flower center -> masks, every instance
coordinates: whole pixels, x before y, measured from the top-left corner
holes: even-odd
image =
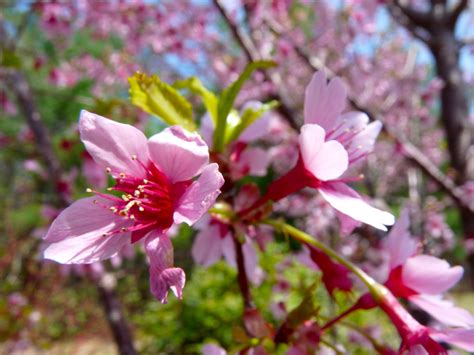
[[[112,212],[122,217],[133,221],[133,226],[110,232],[105,235],[128,232],[132,232],[131,241],[133,243],[141,239],[152,230],[156,230],[160,232],[166,231],[173,223],[173,215],[176,205],[188,187],[193,181],[191,180],[174,183],[172,185],[167,177],[154,163],[150,162],[146,165],[140,162],[146,172],[146,178],[130,176],[122,172],[117,175],[113,174],[116,184],[107,190],[111,191],[117,191],[122,193],[121,197],[113,196],[93,191],[98,195],[114,201],[114,205],[107,208]],[[111,173],[110,169],[106,170]]]

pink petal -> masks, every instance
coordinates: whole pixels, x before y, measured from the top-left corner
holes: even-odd
[[[149,152],[151,160],[159,167],[172,183],[189,180],[198,175],[207,164],[209,159],[209,154],[207,145],[198,134],[185,131],[181,126],[173,126],[166,129],[150,138],[148,144]]]
[[[197,234],[192,247],[191,253],[195,262],[206,267],[210,266],[219,260],[223,254],[222,249],[222,239],[219,234],[220,234],[219,227],[216,225],[209,225],[208,227],[202,230]]]
[[[222,243],[222,251],[225,259],[228,264],[233,267],[237,267],[236,258],[235,244],[233,236],[229,233],[223,238]]]
[[[81,139],[84,143],[87,150],[97,163],[101,165],[103,169],[110,168],[112,172],[117,174],[121,172],[137,177],[141,177],[145,175],[144,170],[138,162],[131,158],[135,156],[145,163],[148,161],[148,153],[146,137],[138,130],[132,126],[127,124],[122,124],[95,114],[82,110],[79,121],[79,128]]]
[[[318,179],[325,181],[334,179],[342,175],[348,166],[348,155],[344,148],[339,142],[335,141],[324,142],[325,132],[319,125],[307,124],[301,128],[301,133],[299,139],[300,150],[302,155],[305,167]]]
[[[150,288],[153,295],[162,303],[167,303],[167,299],[168,289],[171,289],[177,298],[182,299],[182,292],[185,282],[185,274],[182,269],[173,267],[173,248],[170,239],[165,235],[159,235],[153,232],[145,239],[145,249],[149,259],[150,265],[149,269],[150,275]]]
[[[213,141],[214,125],[211,117],[209,113],[207,111],[206,114],[201,118],[200,129],[199,129],[201,136],[205,142],[208,146],[212,146]]]
[[[344,236],[350,235],[353,231],[353,230],[361,225],[361,222],[358,221],[336,210],[336,215],[340,223],[340,233]]]
[[[205,167],[198,179],[192,183],[192,184],[183,195],[174,212],[174,221],[179,224],[183,222],[191,225],[199,219],[211,206],[215,201],[220,192],[219,188],[223,185],[224,181],[222,175],[218,170],[218,166],[215,162]]]
[[[397,222],[390,231],[384,245],[384,249],[388,251],[390,258],[390,269],[393,269],[398,266],[403,264],[407,259],[415,254],[416,250],[416,241],[411,237],[409,229],[410,220],[409,219],[409,208],[404,208],[401,213],[400,217]]]
[[[452,287],[462,278],[463,272],[463,268],[460,266],[451,267],[447,261],[428,255],[418,255],[408,259],[403,267],[402,274],[402,279],[405,284],[412,289],[420,293],[436,295],[444,292]]]
[[[270,157],[267,151],[261,148],[253,148],[251,147],[244,150],[241,155],[238,164],[249,169],[248,175],[259,176],[265,176],[267,172],[268,165],[270,164]]]
[[[255,249],[251,242],[248,240],[243,244],[242,249],[244,257],[245,270],[249,279],[253,284],[258,286],[263,280],[264,276],[263,270],[258,266],[258,257]]]
[[[340,212],[354,219],[370,225],[378,229],[386,231],[387,230],[386,225],[392,225],[394,222],[394,217],[390,213],[379,210],[369,205],[352,189],[345,184],[340,182],[330,182],[322,185],[319,189],[324,199],[334,208]]]
[[[324,129],[328,131],[334,128],[336,122],[339,115],[345,107],[347,93],[342,81],[338,78],[333,78],[327,86],[325,73],[322,71],[318,71],[313,77],[306,89],[304,107],[304,118],[305,124],[311,123],[320,125]]]
[[[448,326],[468,328],[474,328],[474,318],[469,311],[459,307],[457,307],[450,301],[441,299],[439,296],[427,295],[416,295],[409,297],[409,300],[428,313],[434,318],[440,322]]]
[[[367,154],[372,152],[374,146],[377,138],[382,128],[382,122],[376,121],[371,123],[362,131],[358,134],[352,139],[351,144],[348,150],[350,151],[352,156],[356,157],[362,154]]]
[[[202,351],[202,355],[226,355],[227,353],[224,349],[216,345],[212,344],[207,344],[203,346]]]
[[[90,157],[83,158],[82,167],[82,172],[85,177],[90,184],[98,188],[105,188],[107,185],[107,180],[108,180],[107,176],[104,172],[104,169]]]
[[[438,341],[441,341],[449,343],[469,352],[474,352],[474,329],[451,329],[440,332],[433,331],[432,337]]]
[[[117,254],[124,245],[130,242],[130,233],[123,233],[107,236],[103,236],[104,233],[118,230],[122,227],[130,226],[130,221],[116,215],[103,206],[111,206],[110,201],[99,197],[91,197],[78,200],[62,212],[54,221],[44,239],[47,246],[43,253],[44,258],[65,264],[93,263],[102,260],[110,258]],[[98,200],[98,204],[93,203],[94,200]]]
[[[249,126],[242,132],[238,139],[240,141],[247,142],[251,142],[255,141],[260,138],[264,137],[269,132],[270,118],[270,113],[266,112]],[[243,113],[247,108],[251,108],[257,110],[263,104],[258,101],[249,101],[245,103],[240,111]]]

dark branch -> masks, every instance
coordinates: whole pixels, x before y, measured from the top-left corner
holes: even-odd
[[[398,0],[394,0],[393,5],[400,10],[403,14],[414,26],[421,27],[425,29],[429,29],[431,22],[431,18],[429,13],[419,11],[404,5]]]
[[[245,267],[245,263],[242,245],[234,231],[234,242],[236,253],[236,258],[238,274],[238,280],[239,286],[242,296],[245,310],[254,309],[255,307],[253,303],[252,298],[250,291],[250,287],[248,278]]]
[[[230,29],[235,39],[239,44],[244,52],[249,62],[260,59],[262,58],[256,47],[251,37],[246,33],[240,30],[237,25],[234,24],[232,20],[227,14],[219,0],[212,0],[215,6],[224,19],[227,25]],[[283,116],[293,129],[299,129],[299,125],[295,119],[296,114],[292,108],[286,102],[278,91],[275,96],[280,103],[277,111]],[[270,75],[266,70],[264,73],[266,79],[272,83],[277,91],[280,86],[281,80],[279,74],[275,72]]]
[[[448,18],[448,24],[450,28],[454,29],[454,28],[459,17],[462,12],[467,8],[468,4],[468,0],[459,0],[459,1],[453,8],[449,13]]]

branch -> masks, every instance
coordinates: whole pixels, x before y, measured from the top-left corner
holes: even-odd
[[[459,17],[462,12],[467,8],[468,4],[468,0],[459,0],[459,1],[449,13],[448,16],[448,24],[453,30]]]
[[[32,94],[31,89],[23,73],[12,70],[0,71],[1,76],[5,76],[9,84],[11,89],[17,97],[18,104],[26,119],[28,125],[34,134],[36,146],[46,165],[49,179],[53,186],[57,191],[59,198],[59,202],[62,207],[66,207],[68,204],[67,196],[59,190],[62,172],[61,168],[53,149],[47,128],[43,123]],[[120,301],[114,289],[114,284],[105,285],[100,281],[97,286],[100,296],[100,300],[104,309],[117,346],[121,355],[136,355],[134,348],[132,337],[127,323],[122,314]]]
[[[240,290],[243,298],[244,308],[245,310],[254,309],[255,307],[253,303],[252,298],[250,291],[250,287],[248,277],[245,268],[245,264],[243,250],[242,245],[237,236],[234,229],[233,237],[236,253],[236,258],[238,274],[238,281]]]
[[[120,355],[135,355],[137,353],[134,347],[131,333],[122,311],[120,302],[115,291],[115,278],[109,274],[104,274],[98,282],[97,288],[99,292],[100,298],[115,341],[119,351]]]
[[[423,29],[428,29],[431,24],[431,18],[429,13],[422,12],[406,6],[399,1],[401,0],[393,0],[393,6],[399,9],[404,16],[415,26],[425,28]]]
[[[66,206],[69,202],[64,192],[60,190],[61,180],[60,162],[56,159],[47,128],[43,125],[40,114],[34,101],[30,87],[22,72],[11,70],[5,73],[6,79],[18,102],[19,107],[26,119],[28,125],[34,135],[36,144],[39,152],[42,157],[45,164],[49,180],[59,197],[59,202],[62,206]]]
[[[398,23],[409,31],[414,37],[427,44],[431,46],[432,39],[427,27],[422,26],[417,24],[417,22],[412,21],[408,15],[402,10],[402,7],[395,5],[399,2],[395,2],[395,4],[388,5],[388,9],[392,16]]]
[[[232,19],[228,16],[223,6],[220,2],[220,0],[212,0],[215,6],[224,19],[232,33],[234,38],[244,52],[248,61],[253,61],[261,59],[261,56],[252,39],[248,34],[240,30],[237,25],[233,23]],[[297,116],[294,111],[278,91],[275,96],[281,102],[277,109],[282,116],[284,117],[293,129],[297,130],[299,129],[299,125],[295,119]],[[264,73],[265,78],[272,83],[276,91],[281,85],[281,76],[276,72],[269,74],[266,70]]]

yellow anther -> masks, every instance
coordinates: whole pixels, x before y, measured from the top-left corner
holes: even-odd
[[[148,184],[148,180],[147,179],[143,179],[143,182],[144,184]]]
[[[142,212],[145,210],[143,207],[139,207],[139,211]]]
[[[109,210],[115,213],[116,211],[117,213],[117,208],[115,207],[110,207]]]
[[[93,192],[91,188],[86,188],[86,192],[88,193],[92,193]]]

